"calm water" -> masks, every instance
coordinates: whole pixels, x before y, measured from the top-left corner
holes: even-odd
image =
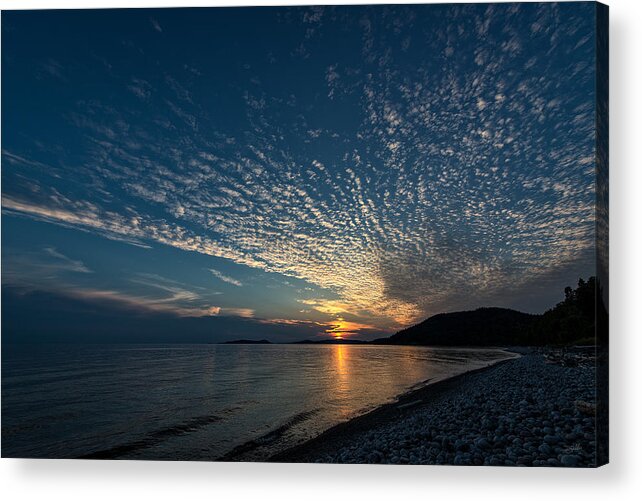
[[[413,387],[446,378],[512,356],[499,350],[469,350],[387,346],[323,345],[87,345],[77,346],[3,347],[2,382],[2,455],[6,457],[76,457],[87,456],[136,459],[216,459],[231,451],[246,459],[260,459],[310,438],[332,426],[391,400]]]

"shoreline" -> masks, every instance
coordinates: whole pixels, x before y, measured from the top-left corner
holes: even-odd
[[[394,402],[383,405],[367,413],[336,425],[308,441],[275,454],[264,460],[270,462],[423,464],[591,467],[596,466],[595,403],[593,362],[581,358],[563,359],[552,349],[505,349],[517,353],[517,357],[466,372],[403,394]]]
[[[345,427],[361,426],[364,420],[379,422],[383,416],[396,409],[404,409],[417,406],[426,395],[433,392],[437,388],[441,388],[444,384],[467,374],[486,370],[499,364],[519,358],[520,354],[515,350],[505,347],[473,347],[466,350],[491,350],[497,353],[496,357],[490,360],[486,360],[484,365],[473,368],[461,367],[465,371],[449,375],[443,375],[422,380],[404,388],[400,388],[401,393],[392,396],[386,400],[359,411],[343,421],[336,422],[325,429],[314,435],[306,437],[303,441],[270,451],[259,452],[264,447],[287,433],[290,422],[281,425],[258,437],[251,439],[236,446],[214,459],[215,461],[230,462],[242,462],[247,461],[270,462],[278,461],[283,462],[280,458],[284,455],[321,440]],[[295,421],[303,421],[316,412],[307,410],[290,418]],[[438,347],[439,351],[451,349],[461,351],[461,347]]]
[[[267,462],[293,463],[298,462],[315,462],[308,459],[313,456],[322,454],[326,449],[331,450],[355,432],[362,432],[404,415],[411,414],[419,408],[430,405],[433,398],[445,392],[454,391],[463,384],[466,376],[472,376],[486,371],[503,364],[510,363],[518,359],[521,354],[511,349],[503,349],[504,351],[517,354],[517,357],[501,360],[483,367],[471,370],[431,383],[429,382],[419,388],[409,390],[395,397],[395,401],[383,404],[365,413],[335,425],[316,436],[302,443],[275,454],[262,461]]]

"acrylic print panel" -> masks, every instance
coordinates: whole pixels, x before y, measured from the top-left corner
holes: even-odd
[[[3,457],[481,465],[590,468],[608,462],[608,10],[594,2],[493,4],[37,11],[4,11],[2,17],[2,451]]]

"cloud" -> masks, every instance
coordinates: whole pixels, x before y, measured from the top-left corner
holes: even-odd
[[[201,295],[194,291],[193,287],[176,281],[165,278],[155,274],[139,273],[129,280],[129,282],[163,293],[166,297],[154,299],[159,303],[176,303],[195,302],[201,300]],[[207,295],[217,295],[217,293],[212,294],[209,290]]]
[[[339,319],[334,323],[328,324],[325,332],[336,338],[343,338],[361,333],[364,331],[376,330],[375,326],[354,322],[346,321],[343,319]]]
[[[41,65],[42,69],[51,76],[64,82],[68,81],[64,74],[63,68],[61,64],[57,61],[53,59],[49,58],[48,60]]]
[[[70,279],[70,275],[89,274],[94,273],[83,261],[68,257],[52,247],[45,247],[44,249],[33,251],[24,251],[17,253],[8,253],[3,256],[2,284],[27,286],[32,288],[43,287],[56,287]]]
[[[130,218],[111,212],[106,214],[94,204],[86,201],[73,201],[65,197],[52,196],[51,201],[57,202],[53,207],[15,198],[7,194],[2,195],[2,210],[12,213],[17,213],[34,219],[95,232],[113,240],[122,241],[144,247],[143,243],[136,239],[136,236],[143,236],[143,232],[137,228],[140,223],[139,219],[134,216]]]
[[[162,313],[169,314],[180,317],[200,317],[218,315],[220,308],[215,306],[199,307],[182,306],[174,302],[183,298],[174,296],[166,298],[155,298],[145,297],[124,293],[120,291],[88,288],[74,288],[66,291],[66,295],[74,298],[95,301],[100,301],[101,303],[112,302],[141,313]]]
[[[160,25],[156,19],[152,18],[150,18],[150,22],[152,25],[152,26],[157,32],[162,33],[163,31],[162,27]]]
[[[59,268],[57,269],[81,273],[93,273],[83,262],[79,260],[75,260],[68,257],[59,252],[53,247],[48,247],[44,249],[45,253],[54,258],[59,262],[57,263],[49,265]]]
[[[255,310],[248,308],[230,308],[227,307],[219,309],[221,310],[217,313],[223,316],[233,316],[245,318],[253,318],[255,315]]]
[[[221,280],[225,282],[236,286],[239,287],[243,285],[241,282],[220,272],[217,270],[213,269],[209,269],[210,272],[216,277]]]
[[[127,87],[132,93],[142,100],[146,100],[150,97],[152,92],[152,88],[150,84],[146,81],[142,79],[136,78],[132,78],[132,82]]]

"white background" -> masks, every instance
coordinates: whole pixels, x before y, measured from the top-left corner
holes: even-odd
[[[332,500],[474,499],[479,500],[514,499],[568,499],[579,500],[642,499],[642,407],[640,403],[642,392],[641,364],[642,352],[640,321],[642,317],[642,261],[641,242],[642,168],[639,151],[642,144],[642,106],[642,2],[638,0],[610,0],[610,46],[611,50],[610,95],[610,248],[611,378],[611,464],[596,470],[580,470],[528,468],[300,465],[58,460],[0,460],[0,492],[4,499],[90,500],[95,501],[121,499],[185,500],[189,499]],[[279,4],[315,4],[309,1],[245,2],[135,0],[39,0],[0,0],[1,9],[191,6]],[[380,3],[376,2],[335,2],[325,3]]]

